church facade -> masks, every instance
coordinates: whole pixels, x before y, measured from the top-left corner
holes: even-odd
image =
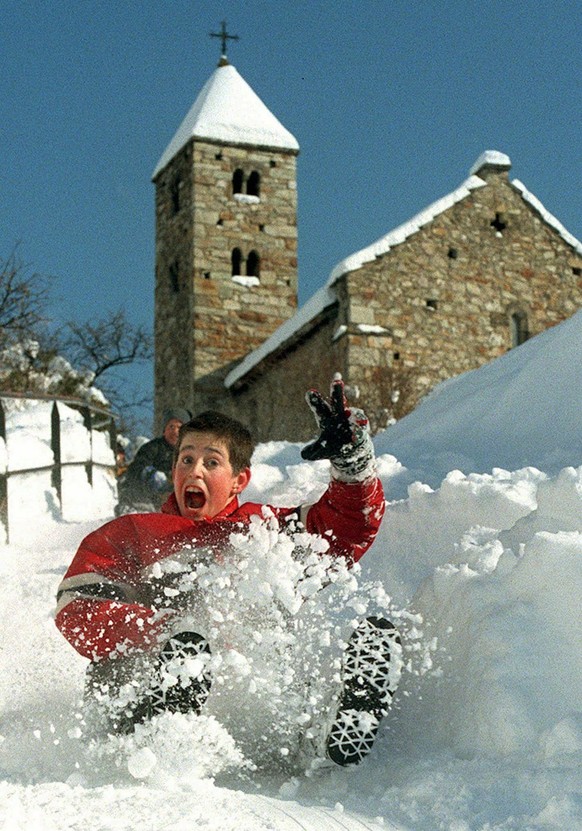
[[[342,372],[352,401],[366,410],[375,431],[410,411],[437,383],[488,362],[536,334],[574,314],[582,305],[582,247],[519,181],[509,179],[511,162],[504,153],[484,152],[459,187],[377,241],[336,265],[324,286],[297,311],[297,244],[296,139],[282,126],[231,65],[223,60],[206,84],[158,164],[153,177],[156,189],[155,399],[156,424],[164,407],[180,403],[195,411],[218,408],[246,422],[258,440],[305,441],[313,435],[314,423],[303,397],[310,386],[326,389],[334,372]]]

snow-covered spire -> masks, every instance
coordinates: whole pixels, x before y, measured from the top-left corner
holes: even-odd
[[[239,73],[233,65],[221,61],[200,92],[193,105],[157,164],[152,178],[156,178],[159,173],[192,138],[237,145],[247,145],[299,151],[299,144],[295,138],[272,113]]]

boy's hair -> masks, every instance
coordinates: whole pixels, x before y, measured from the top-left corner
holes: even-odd
[[[209,433],[223,442],[227,448],[231,465],[235,474],[250,466],[255,444],[250,432],[242,423],[217,411],[208,410],[196,416],[182,425],[179,431],[178,440],[174,449],[173,464],[177,463],[183,438],[188,433]]]

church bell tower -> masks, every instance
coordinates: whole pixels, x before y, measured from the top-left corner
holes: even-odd
[[[197,412],[210,408],[232,410],[223,381],[230,370],[297,311],[297,215],[296,160],[300,146],[225,57],[226,31],[223,24],[223,53],[217,68],[207,81],[154,170],[156,227],[155,278],[155,422],[159,430],[162,409],[180,405]]]

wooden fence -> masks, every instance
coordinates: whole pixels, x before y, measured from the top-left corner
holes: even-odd
[[[111,413],[105,409],[88,403],[79,399],[35,394],[5,393],[0,391],[0,436],[6,447],[6,464],[0,458],[0,521],[4,527],[6,535],[6,542],[9,542],[9,482],[10,478],[51,470],[51,485],[55,492],[62,512],[63,504],[63,468],[70,466],[84,467],[89,485],[93,485],[94,469],[98,467],[110,470],[115,475],[115,463],[106,464],[93,458],[93,431],[98,430],[106,433],[115,459],[116,431],[114,419]],[[5,403],[7,399],[18,400],[27,400],[39,402],[52,402],[50,421],[50,447],[54,460],[49,464],[39,466],[14,469],[10,463],[7,450],[8,445],[7,424]],[[59,405],[65,405],[79,412],[89,436],[89,450],[85,459],[78,461],[63,461],[61,442],[61,416]]]

